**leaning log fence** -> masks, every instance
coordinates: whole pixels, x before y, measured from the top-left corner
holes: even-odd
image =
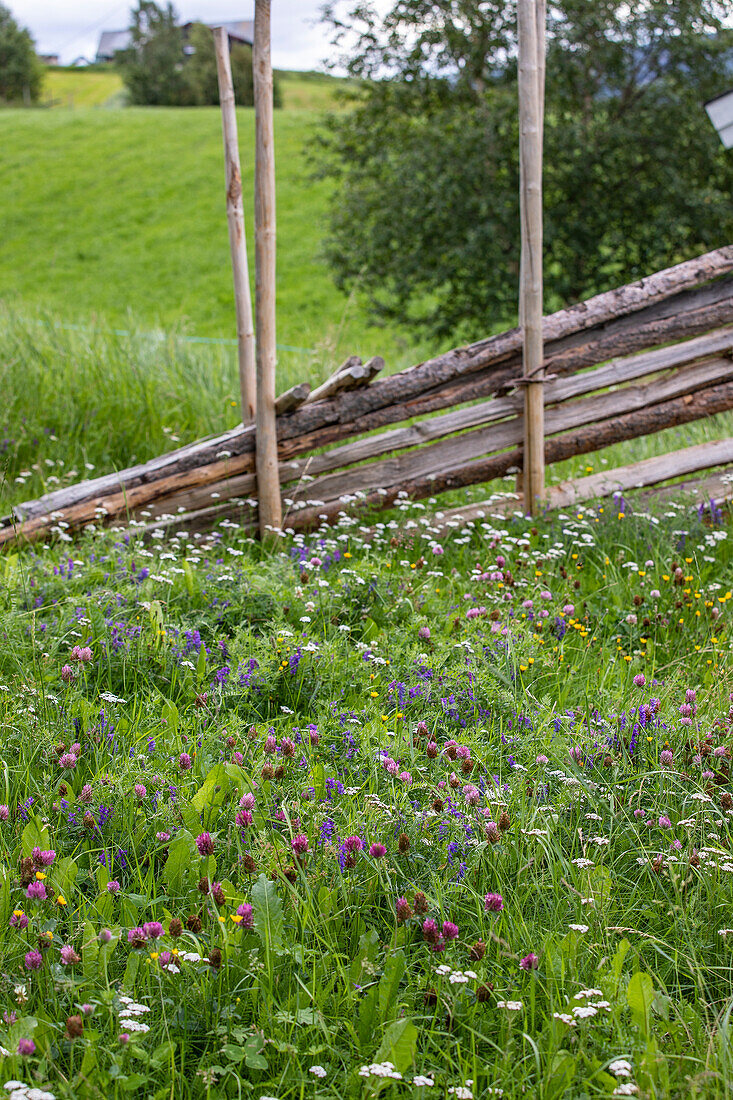
[[[512,329],[382,378],[383,360],[352,357],[314,392],[305,382],[278,398],[276,426],[284,527],[296,530],[334,521],[356,501],[373,510],[390,507],[401,494],[419,499],[498,478],[523,465],[522,333]],[[545,463],[549,464],[733,409],[733,246],[728,246],[543,318]],[[0,524],[0,545],[18,538],[31,541],[59,532],[144,519],[146,525],[203,531],[224,519],[257,530],[256,426],[241,426],[130,468],[56,491],[16,507]],[[614,483],[614,470],[547,493],[548,504],[602,495],[616,484],[644,486],[733,461],[729,440],[676,452],[623,469]]]

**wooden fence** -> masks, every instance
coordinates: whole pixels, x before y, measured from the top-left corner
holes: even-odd
[[[301,529],[335,519],[356,497],[368,508],[388,508],[402,492],[415,499],[497,478],[522,465],[522,332],[513,329],[375,381],[382,362],[351,359],[313,394],[304,383],[278,398],[277,440],[285,528]],[[623,441],[733,409],[733,246],[727,246],[544,318],[545,461],[551,464]],[[141,465],[63,489],[17,507],[0,524],[0,544],[19,537],[30,540],[92,524],[118,523],[144,514],[149,524],[203,530],[226,518],[256,528],[255,426],[240,427],[184,447]],[[561,504],[636,485],[649,485],[733,461],[733,440],[678,452],[548,491],[548,504]]]

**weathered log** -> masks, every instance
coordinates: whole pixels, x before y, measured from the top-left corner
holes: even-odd
[[[546,318],[542,332],[555,340],[546,346],[548,372],[565,373],[623,353],[668,342],[733,321],[733,279],[723,279],[701,289],[676,294],[670,301],[659,301],[665,295],[730,269],[733,264],[733,245],[706,256]],[[360,390],[340,395],[330,401],[304,406],[278,420],[281,459],[407,418],[490,395],[519,375],[518,332],[514,330],[466,348],[457,349]],[[188,446],[135,467],[60,490],[14,507],[14,518],[2,521],[0,528],[89,500],[96,500],[195,469],[192,482],[199,478],[199,470],[225,452],[233,459],[254,451],[254,430],[240,427]],[[605,324],[597,333],[585,333],[601,317],[617,317],[630,309],[642,311]],[[651,300],[658,304],[643,308]]]
[[[364,365],[358,357],[352,357],[353,362],[348,361],[343,365],[328,379],[321,385],[311,392],[307,399],[307,404],[325,400],[338,394],[367,385],[384,367],[384,359],[378,356],[370,359]]]
[[[680,397],[653,407],[547,440],[545,456],[548,465],[584,454],[598,451],[614,444],[654,433],[730,410],[733,406],[733,381],[697,393],[689,397]],[[384,491],[372,490],[359,498],[364,508],[383,509],[393,505],[399,493],[404,491],[411,499],[419,499],[501,477],[520,463],[521,451],[517,449],[479,459],[444,473],[404,483],[398,487],[394,486]],[[318,524],[322,516],[326,522],[334,522],[345,506],[343,500],[332,500],[292,513],[286,513],[283,526],[301,529]],[[236,515],[236,509],[229,514]]]
[[[303,382],[295,385],[277,397],[275,403],[275,410],[278,417],[291,412],[303,404],[308,397],[311,391],[310,383]]]
[[[581,455],[598,451],[617,443],[658,432],[733,409],[733,382],[727,382],[626,415],[546,440],[545,458],[548,465]],[[379,510],[391,507],[401,491],[416,500],[502,477],[521,460],[521,450],[514,449],[497,455],[491,455],[438,474],[418,478],[387,489],[372,489],[349,499],[330,499],[285,513],[283,523],[285,529],[303,530],[317,526],[322,522],[335,523],[341,513],[357,502],[363,510]],[[243,521],[246,528],[251,521],[251,511],[231,502],[204,508],[192,515],[151,524],[150,529],[175,527],[182,530],[204,530],[225,519]]]
[[[652,485],[678,477],[733,462],[733,437],[697,445],[650,458],[636,463],[601,472],[575,481],[565,481],[553,487],[548,496],[548,505],[552,508],[567,507],[579,502]]]
[[[704,477],[675,481],[673,485],[657,484],[653,487],[643,487],[644,491],[635,496],[634,503],[645,506],[648,501],[657,501],[669,498],[678,501],[686,496],[691,500],[706,503],[712,501],[719,504],[733,500],[733,467],[724,467]],[[514,495],[496,493],[495,497],[438,513],[433,527],[439,532],[458,528],[470,522],[503,516],[521,506],[522,502]],[[562,506],[556,499],[550,500],[548,507],[554,508]]]
[[[295,501],[306,498],[329,499],[353,494],[372,486],[399,488],[420,478],[439,477],[444,473],[480,457],[521,443],[523,438],[523,417],[514,417],[497,425],[479,428],[433,442],[406,453],[319,477],[288,494]],[[685,397],[712,384],[733,381],[733,360],[720,357],[684,368],[644,385],[624,387],[618,390],[566,403],[547,410],[545,429],[548,436],[572,429],[583,430],[589,425],[644,409],[677,397]]]
[[[522,439],[522,419],[516,415],[493,428],[457,435],[451,434],[474,423],[481,425],[489,420],[481,406],[475,406],[376,437],[371,437],[300,462],[285,463],[280,466],[280,480],[286,496],[292,501],[310,497],[333,497],[375,485],[386,486],[414,476],[417,468],[426,473],[519,443]],[[695,391],[713,383],[733,379],[733,360],[717,356],[696,362],[643,386],[630,386],[547,410],[546,431],[548,435],[598,421]],[[255,492],[255,480],[252,474],[243,473],[203,487],[186,487],[179,492],[161,499],[152,510],[154,514],[181,510],[197,510],[209,503],[211,496],[227,499],[237,496],[249,496]],[[346,465],[365,458],[428,443],[400,458],[395,457],[343,470]],[[576,385],[583,381],[587,390],[595,390],[594,377],[602,371],[606,379],[613,376],[607,368],[571,379]],[[616,365],[616,375],[631,371],[631,362]],[[509,399],[500,399],[492,403],[508,411]],[[306,474],[308,483],[286,487]],[[554,383],[558,388],[569,385],[566,380]]]
[[[519,413],[522,406],[521,395],[515,394],[474,405],[336,447],[321,454],[281,465],[281,482],[285,484],[304,474],[313,476],[437,439],[459,431],[498,421]],[[545,402],[548,406],[663,370],[681,367],[706,357],[724,354],[733,350],[733,328],[720,330],[684,343],[614,360],[594,370],[545,382]]]

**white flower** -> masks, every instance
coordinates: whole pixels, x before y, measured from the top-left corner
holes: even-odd
[[[594,866],[593,860],[581,857],[572,861],[572,863],[581,869]]]
[[[125,1020],[124,1025],[127,1031],[141,1033],[145,1033],[150,1030],[149,1026],[137,1020],[129,1019],[130,1020]]]
[[[570,924],[569,927],[572,930],[583,934],[589,931],[589,926],[582,924]]]
[[[570,1027],[575,1027],[576,1023],[575,1019],[570,1014],[564,1013],[553,1013],[553,1018],[558,1020]]]
[[[434,1087],[434,1080],[428,1076],[418,1075],[413,1078],[413,1082],[412,1082],[415,1087]]]
[[[616,1076],[627,1077],[631,1076],[632,1072],[632,1067],[631,1063],[624,1059],[616,1059],[609,1064],[608,1071]]]
[[[451,967],[446,964],[442,964],[435,968],[435,973],[440,976],[448,976],[451,972]]]
[[[397,1071],[392,1063],[387,1061],[383,1063],[373,1063],[367,1066],[362,1066],[359,1071],[359,1075],[365,1077],[374,1076],[382,1078],[389,1078],[397,1080],[402,1080],[402,1075]]]
[[[577,1018],[582,1019],[591,1018],[597,1014],[597,1009],[591,1005],[581,1005],[573,1007],[573,1015]]]
[[[583,998],[588,999],[595,997],[602,996],[602,990],[593,988],[582,990],[574,995],[575,999]]]
[[[638,1094],[638,1086],[632,1082],[625,1082],[618,1085],[614,1090],[612,1095],[617,1096],[630,1096]]]
[[[448,1093],[455,1096],[458,1100],[473,1100],[473,1094],[470,1088],[463,1086],[459,1086],[455,1087],[448,1088]]]
[[[506,1001],[502,1000],[497,1002],[497,1007],[505,1009],[509,1011],[520,1011],[523,1007],[523,1001]]]
[[[324,1067],[319,1065],[315,1065],[309,1068],[309,1073],[316,1077],[321,1078],[326,1077],[327,1073]]]

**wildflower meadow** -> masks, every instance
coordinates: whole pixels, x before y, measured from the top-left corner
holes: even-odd
[[[466,526],[441,525],[437,504],[403,504],[384,523],[344,512],[338,525],[262,548],[231,522],[206,535],[101,529],[2,556],[0,593],[0,1049],[4,1087],[11,1100],[114,1097],[316,1100],[356,1097],[727,1097],[733,1089],[730,1018],[733,1011],[733,681],[729,669],[733,575],[729,517],[714,502],[697,509],[675,494],[655,503],[622,498],[546,518],[487,514]]]

